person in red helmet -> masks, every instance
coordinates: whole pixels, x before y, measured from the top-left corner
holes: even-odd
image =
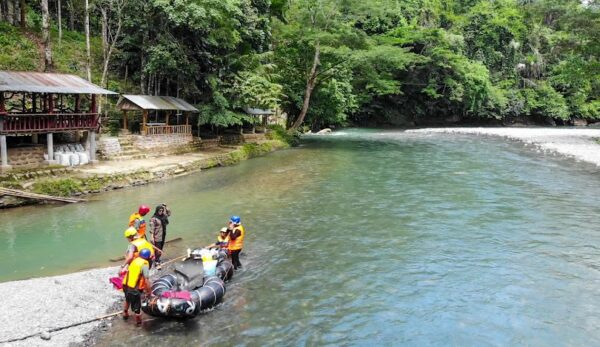
[[[138,212],[132,214],[129,219],[129,227],[134,227],[138,232],[139,237],[146,238],[146,223],[143,217],[151,210],[147,205],[140,205],[138,211]]]

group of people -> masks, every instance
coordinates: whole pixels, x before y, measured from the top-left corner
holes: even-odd
[[[121,267],[121,273],[123,277],[122,286],[125,297],[123,312],[123,319],[129,319],[129,308],[134,312],[137,326],[142,325],[141,304],[142,292],[149,296],[151,289],[149,269],[155,264],[157,269],[161,269],[161,257],[166,238],[166,232],[171,212],[166,204],[161,204],[156,207],[154,214],[149,220],[149,233],[151,242],[148,241],[146,234],[146,222],[144,218],[150,211],[149,207],[145,205],[139,206],[138,211],[130,216],[128,227],[123,234],[129,243],[124,262]],[[231,258],[235,270],[242,267],[239,256],[243,248],[245,234],[245,230],[241,223],[241,218],[233,215],[228,222],[227,226],[221,229],[217,238],[217,242],[207,247],[217,247],[226,249]]]
[[[121,267],[121,273],[124,275],[122,283],[125,296],[125,300],[123,312],[123,318],[128,320],[130,307],[135,314],[136,324],[142,325],[141,306],[141,296],[143,292],[150,294],[151,285],[150,280],[149,269],[154,263],[159,270],[161,266],[161,261],[160,259],[166,238],[166,233],[167,227],[171,213],[166,204],[161,204],[156,207],[154,215],[149,220],[151,242],[147,241],[146,230],[146,222],[144,218],[150,210],[149,206],[143,205],[139,206],[138,211],[132,214],[129,219],[128,227],[123,234],[128,241],[129,245],[125,257],[125,261]]]

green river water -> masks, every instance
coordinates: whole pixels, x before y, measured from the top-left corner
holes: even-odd
[[[419,345],[510,345],[555,346],[600,344],[600,238],[594,217],[600,213],[600,189],[597,169],[570,160],[540,155],[519,144],[494,138],[450,135],[407,134],[402,132],[350,130],[327,136],[307,138],[302,146],[226,167],[146,186],[100,195],[95,202],[75,205],[59,205],[0,211],[0,281],[63,273],[86,268],[110,265],[108,259],[122,254],[126,246],[122,234],[129,215],[140,204],[168,203],[173,210],[168,238],[183,237],[184,241],[167,247],[169,254],[180,255],[186,247],[210,243],[229,215],[240,214],[248,232],[242,261],[244,267],[228,285],[224,304],[190,321],[148,320],[142,329],[118,320],[98,344],[102,346],[124,345],[173,346],[206,345],[293,346],[316,345]]]

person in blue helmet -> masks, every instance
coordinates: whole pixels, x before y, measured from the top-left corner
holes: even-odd
[[[230,218],[227,229],[229,234],[229,240],[228,249],[232,259],[233,264],[235,269],[241,268],[243,266],[239,260],[239,255],[243,249],[243,245],[245,234],[245,230],[241,223],[241,217],[235,215]]]

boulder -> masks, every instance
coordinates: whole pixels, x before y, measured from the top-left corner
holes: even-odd
[[[325,128],[317,132],[317,134],[327,134],[332,132],[333,131],[329,128]]]

